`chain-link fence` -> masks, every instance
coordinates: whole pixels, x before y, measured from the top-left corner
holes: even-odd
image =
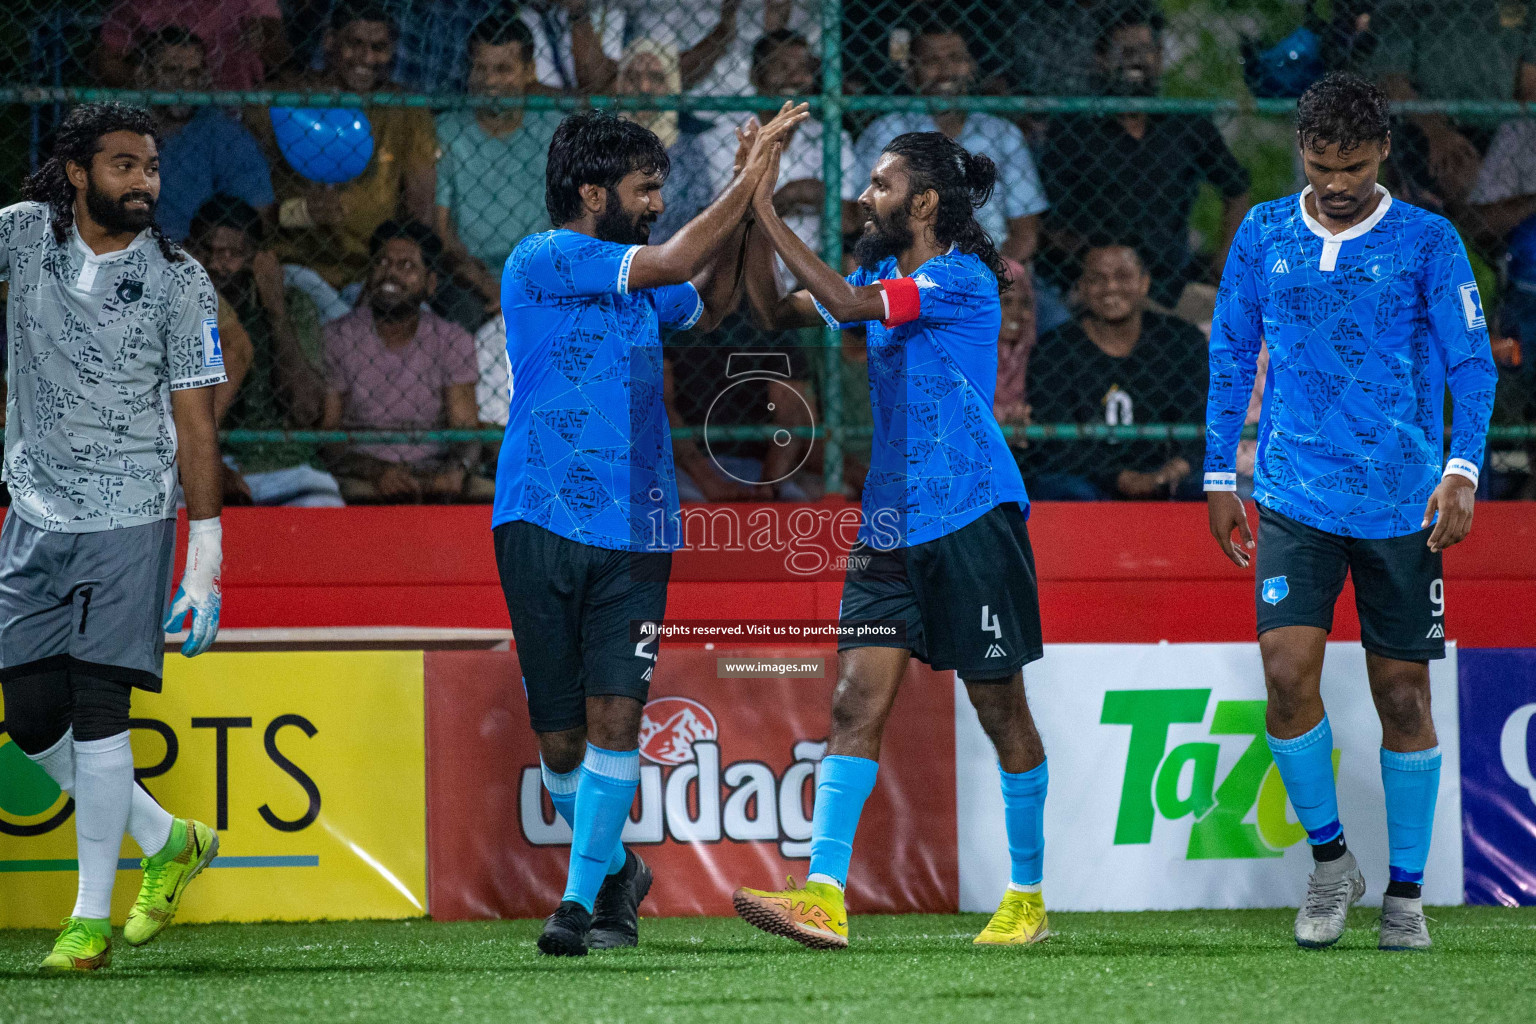
[[[837,266],[860,224],[855,201],[882,146],[901,131],[940,129],[998,164],[998,190],[978,216],[1010,264],[1016,286],[1005,292],[996,409],[1036,498],[1197,497],[1202,450],[1207,331],[1225,250],[1247,207],[1301,187],[1291,113],[1296,95],[1327,70],[1349,67],[1381,82],[1398,106],[1385,182],[1395,195],[1450,216],[1469,246],[1488,307],[1502,379],[1484,487],[1490,497],[1536,497],[1529,459],[1536,408],[1536,347],[1536,118],[1536,10],[1517,0],[960,0],[917,5],[879,0],[221,0],[16,0],[0,11],[0,207],[18,199],[21,179],[49,155],[54,130],[72,103],[113,97],[151,105],[162,129],[159,225],[204,263],[222,295],[220,327],[233,380],[220,400],[231,502],[487,500],[508,399],[499,269],[522,236],[548,228],[543,181],[547,144],[564,111],[588,104],[615,108],[658,133],[673,162],[652,241],[667,238],[731,179],[737,123],[795,96],[811,100],[814,114],[784,152],[776,203],[790,226]],[[667,339],[668,402],[684,499],[799,498],[860,490],[872,422],[862,341],[854,332],[764,333],[742,312],[708,335]]]

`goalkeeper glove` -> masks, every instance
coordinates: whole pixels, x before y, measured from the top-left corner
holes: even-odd
[[[188,552],[182,581],[174,595],[163,628],[168,632],[178,632],[189,610],[191,614],[191,625],[188,636],[180,649],[184,656],[193,657],[208,650],[218,634],[221,599],[220,576],[222,560],[222,529],[219,517],[191,521],[189,525]]]

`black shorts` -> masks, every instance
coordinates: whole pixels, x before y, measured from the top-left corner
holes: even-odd
[[[869,551],[870,561],[856,570],[852,559],[845,579],[838,619],[843,630],[838,650],[875,646],[906,648],[937,671],[956,670],[963,680],[1007,680],[1018,668],[1043,656],[1037,581],[1025,518],[1018,504],[1010,502],[995,507],[965,527],[930,542],[886,551]],[[906,634],[889,640],[846,635],[860,624],[903,623]]]
[[[641,638],[640,623],[660,623],[664,615],[671,561],[669,552],[626,552],[582,544],[521,520],[497,525],[493,533],[498,570],[511,619],[533,730],[552,733],[585,725],[585,698],[596,696],[624,696],[646,702],[659,640]]]
[[[1363,646],[1369,652],[1396,660],[1423,661],[1445,657],[1444,596],[1441,553],[1431,551],[1426,543],[1430,528],[1397,538],[1376,539],[1353,538],[1322,531],[1261,506],[1256,563],[1257,633],[1285,626],[1305,625],[1331,631],[1334,607],[1348,572],[1353,578]]]

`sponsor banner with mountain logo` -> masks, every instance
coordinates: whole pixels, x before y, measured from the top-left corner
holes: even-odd
[[[729,914],[736,886],[779,886],[787,874],[803,880],[809,864],[812,804],[817,768],[824,754],[836,660],[831,650],[822,652],[823,678],[717,678],[720,657],[804,659],[808,648],[682,648],[662,644],[642,722],[640,785],[623,838],[655,869],[655,884],[641,912],[648,915]],[[557,905],[563,892],[571,835],[542,788],[537,745],[529,726],[515,652],[431,652],[426,655],[427,693],[429,853],[432,915],[438,919],[545,916]],[[957,909],[957,880],[952,676],[912,663],[885,732],[879,780],[861,821],[850,874],[849,905],[857,912],[943,912]]]

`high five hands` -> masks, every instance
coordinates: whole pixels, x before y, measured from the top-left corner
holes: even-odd
[[[775,117],[760,128],[754,129],[754,120],[749,120],[743,128],[738,130],[738,165],[748,180],[755,183],[760,194],[764,178],[768,179],[768,193],[770,200],[777,177],[778,162],[785,139],[791,131],[808,118],[808,104],[786,102]],[[750,141],[750,147],[742,163],[740,149]]]

